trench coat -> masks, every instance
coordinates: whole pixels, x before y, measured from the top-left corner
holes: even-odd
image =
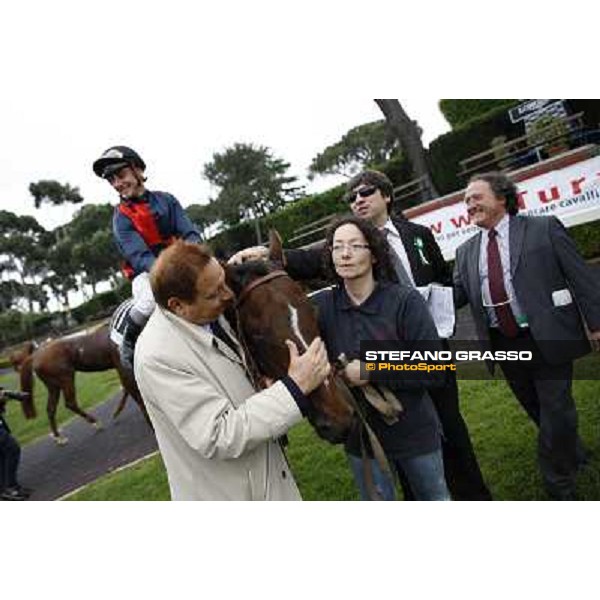
[[[158,306],[140,336],[135,350],[135,376],[155,431],[159,448],[167,471],[172,500],[301,500],[300,495],[278,439],[303,418],[288,388],[280,380],[264,391],[256,392],[248,376],[244,361],[229,346],[203,327],[188,322]],[[241,356],[243,352],[225,319],[220,316],[219,321],[232,338]]]

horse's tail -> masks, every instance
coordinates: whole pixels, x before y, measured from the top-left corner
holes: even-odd
[[[32,419],[36,417],[36,410],[34,401],[33,370],[33,355],[29,355],[23,362],[21,365],[20,374],[20,379],[21,391],[28,394],[28,398],[22,401],[22,407],[24,415],[28,419]]]

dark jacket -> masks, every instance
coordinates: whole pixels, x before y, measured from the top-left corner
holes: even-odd
[[[11,431],[10,428],[7,422],[4,417],[4,407],[2,401],[0,401],[0,430],[7,431],[10,435]]]
[[[175,197],[165,192],[154,192],[146,191],[141,199],[133,201],[123,201],[133,208],[139,217],[135,223],[116,206],[113,217],[113,234],[118,249],[126,264],[124,268],[129,277],[133,277],[143,272],[149,271],[158,255],[174,238],[194,242],[201,242],[201,237],[198,231],[185,213],[181,205]],[[158,239],[149,244],[146,240],[155,237],[151,235],[150,229],[157,232]]]
[[[451,286],[452,282],[451,270],[445,261],[438,245],[430,229],[422,225],[413,223],[402,216],[396,216],[391,218],[400,235],[409,260],[414,280],[417,286],[424,286],[434,282],[444,285]],[[328,279],[323,260],[323,246],[307,249],[298,249],[286,250],[285,255],[287,263],[286,269],[293,278],[299,280]]]
[[[590,348],[585,331],[582,315],[591,331],[600,330],[600,291],[591,269],[578,252],[575,244],[560,221],[554,217],[544,217],[515,216],[510,218],[509,233],[511,279],[518,302],[527,320],[530,331],[545,361],[551,364],[560,364],[571,361],[589,352]],[[481,232],[468,240],[457,249],[454,277],[455,305],[459,307],[469,303],[479,336],[484,348],[490,349],[489,324],[482,301],[479,259],[483,233]],[[566,296],[570,298],[558,301]]]
[[[404,344],[405,349],[410,349],[415,342],[426,340],[431,344],[440,343],[435,326],[424,301],[418,291],[408,287],[390,283],[378,283],[370,297],[361,306],[355,306],[350,300],[343,286],[326,289],[314,295],[312,299],[317,306],[320,332],[327,347],[330,360],[334,361],[343,351],[349,360],[360,358],[360,342],[374,340],[396,340]],[[410,457],[432,452],[440,448],[440,426],[431,399],[425,391],[430,385],[435,386],[444,382],[431,379],[408,382],[390,381],[384,383],[399,399],[405,410],[395,425],[387,425],[376,410],[366,403],[359,388],[353,388],[353,392],[365,408],[366,418],[389,456]],[[360,439],[355,432],[347,441],[346,450],[353,455],[360,455]]]

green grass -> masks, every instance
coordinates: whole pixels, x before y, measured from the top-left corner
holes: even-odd
[[[460,381],[461,408],[470,430],[482,471],[495,499],[500,500],[540,500],[546,498],[536,463],[536,430],[519,406],[504,381]],[[288,454],[292,468],[304,500],[353,500],[358,498],[343,451],[320,440],[306,422],[290,430]],[[169,495],[165,472],[159,457],[154,457],[129,469],[104,477],[73,497],[76,500],[169,500]],[[574,394],[579,411],[581,436],[586,445],[593,453],[591,464],[579,475],[578,492],[581,499],[596,500],[600,498],[600,381],[575,381]]]
[[[170,497],[166,473],[160,455],[155,455],[123,470],[106,476],[95,482],[67,499],[75,501],[94,501],[117,500],[121,501],[138,500],[152,501],[159,500],[169,500]]]
[[[50,432],[46,409],[47,391],[44,385],[36,377],[34,389],[34,395],[37,412],[37,418],[30,420],[25,420],[19,402],[10,401],[7,403],[6,417],[13,433],[22,446]],[[120,383],[115,370],[93,373],[76,373],[76,386],[78,403],[83,409],[88,410],[103,402],[119,391]],[[57,416],[59,428],[71,419],[79,417],[64,407],[64,399],[61,394]],[[19,382],[16,372],[0,376],[0,386],[14,390],[19,390]]]

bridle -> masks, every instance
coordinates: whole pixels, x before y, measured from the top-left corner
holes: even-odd
[[[244,288],[237,299],[236,304],[236,309],[239,309],[244,302],[248,297],[250,293],[258,287],[272,280],[277,278],[284,277],[290,279],[289,275],[283,270],[277,270],[272,272],[253,281]]]
[[[241,326],[241,321],[239,311],[242,305],[256,288],[277,278],[290,276],[283,270],[276,270],[254,280],[242,289],[236,300],[234,307],[236,318],[238,324],[237,329],[238,340],[244,352],[247,371],[256,388],[260,387],[259,383],[261,378],[260,370],[252,353],[249,347],[248,341]]]

